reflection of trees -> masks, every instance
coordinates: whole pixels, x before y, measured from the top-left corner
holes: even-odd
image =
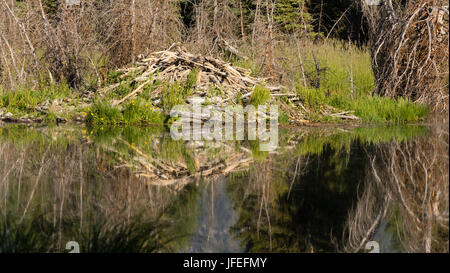
[[[130,167],[124,164],[118,165],[116,156],[109,151],[77,139],[68,141],[64,135],[52,141],[38,133],[35,138],[19,144],[14,140],[0,138],[0,195],[1,199],[0,234],[0,252],[62,252],[67,241],[78,240],[82,252],[146,252],[179,251],[196,224],[197,198],[199,191],[196,187],[189,185],[182,189],[175,191],[169,188],[149,185],[145,179],[138,178]],[[34,134],[30,131],[26,131],[30,135]]]
[[[355,252],[364,251],[365,243],[372,239],[382,220],[387,221],[389,232],[393,230],[395,239],[399,239],[408,251],[448,251],[448,125],[431,128],[431,135],[413,139],[401,135],[393,140],[384,137],[375,145],[371,145],[370,137],[377,138],[361,131],[357,138],[347,138],[343,135],[332,136],[328,139],[320,138],[313,139],[312,146],[303,141],[297,145],[300,156],[291,150],[284,153],[268,156],[266,160],[257,161],[251,165],[249,171],[231,177],[227,187],[240,218],[232,230],[235,235],[250,252],[330,252],[334,251]],[[387,130],[379,130],[383,134]],[[406,130],[400,132],[412,132]]]
[[[275,153],[258,153],[257,143],[249,143],[248,148],[222,143],[194,145],[144,133],[127,130],[110,136],[96,132],[82,138],[73,132],[63,133],[48,128],[48,134],[35,134],[36,130],[17,131],[17,137],[1,137],[14,131],[0,130],[0,251],[63,251],[66,241],[79,240],[82,252],[94,251],[143,252],[179,251],[185,247],[197,224],[199,209],[198,197],[202,190],[196,182],[203,177],[212,180],[223,174],[231,174],[226,187],[240,218],[231,230],[250,252],[308,252],[361,251],[365,242],[370,239],[382,218],[389,218],[406,249],[412,251],[448,251],[448,126],[433,128],[431,137],[408,140],[408,136],[423,135],[424,129],[412,127],[383,130],[354,130],[339,134],[302,134],[299,141],[294,134],[286,134],[286,146]],[[401,141],[388,141],[399,132]],[[377,147],[369,143],[378,138]]]
[[[415,252],[449,252],[448,229],[449,201],[448,128],[448,123],[431,125],[431,136],[403,142],[394,141],[388,144],[382,144],[378,146],[376,152],[371,158],[371,173],[367,176],[365,190],[349,217],[346,235],[348,241],[343,250],[348,251],[359,251],[380,220],[380,216],[385,214],[388,207],[387,200],[392,199],[389,203],[391,226],[393,226],[405,250]]]
[[[267,160],[253,164],[248,175],[233,179],[229,183],[229,190],[240,217],[239,222],[232,228],[235,234],[245,245],[248,252],[331,252],[336,249],[331,238],[336,234],[340,234],[343,230],[347,213],[350,209],[357,195],[357,186],[364,176],[364,170],[367,163],[366,156],[362,153],[358,142],[354,142],[347,153],[346,149],[334,150],[326,145],[319,155],[296,156],[291,152],[271,157]]]
[[[449,194],[449,170],[448,125],[433,126],[431,135],[427,138],[401,143],[394,143],[380,147],[377,153],[378,159],[373,168],[373,174],[381,180],[388,192],[397,203],[400,215],[397,223],[403,244],[408,251],[423,252],[449,252],[448,241]]]
[[[390,198],[389,194],[386,194],[380,181],[370,174],[369,168],[366,172],[366,178],[361,185],[362,192],[358,198],[358,200],[355,205],[349,213],[346,222],[346,226],[343,233],[342,245],[337,245],[337,248],[344,252],[357,252],[362,251],[365,244],[370,238],[382,220],[386,215]]]

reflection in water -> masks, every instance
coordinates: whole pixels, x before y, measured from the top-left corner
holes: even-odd
[[[174,194],[173,189],[149,186],[134,174],[133,168],[124,157],[115,152],[109,152],[112,148],[90,143],[87,137],[81,137],[81,130],[71,131],[64,131],[45,129],[39,132],[23,128],[7,128],[2,131],[3,139],[0,146],[2,213],[0,232],[0,251],[5,252],[26,252],[30,251],[47,252],[63,252],[67,241],[78,241],[82,252],[146,252],[175,251],[180,248],[195,223],[188,215],[198,210],[195,202],[198,192],[195,186],[188,185]],[[31,139],[23,139],[17,136],[22,133]],[[126,156],[134,157],[129,150]]]
[[[407,251],[420,252],[449,252],[448,242],[449,192],[449,148],[448,123],[442,126],[437,125],[433,126],[429,137],[401,143],[394,141],[392,143],[380,145],[372,159],[372,167],[373,175],[378,182],[382,184],[384,190],[383,194],[393,199],[392,225],[395,225],[403,246]]]
[[[198,219],[198,225],[190,240],[189,247],[184,251],[190,253],[212,253],[241,252],[244,250],[239,246],[239,242],[233,238],[229,231],[231,227],[236,221],[238,216],[235,210],[232,209],[232,205],[226,190],[226,179],[223,177],[211,183],[204,187],[200,203],[201,210]]]
[[[90,129],[73,127],[33,128],[12,125],[0,127],[0,195],[1,199],[0,234],[0,252],[64,252],[67,241],[79,241],[81,252],[333,252],[362,252],[367,241],[380,239],[381,251],[448,252],[448,125],[439,127],[402,126],[377,128],[280,130],[280,148],[273,153],[259,152],[258,142],[191,142],[173,141],[163,128],[102,128]]]
[[[332,149],[330,144],[325,144],[320,154],[309,154],[305,156],[296,156],[296,150],[253,165],[248,175],[231,182],[230,188],[239,186],[243,189],[233,190],[235,203],[240,212],[241,217],[238,223],[234,228],[238,237],[246,244],[246,250],[252,252],[332,252],[341,242],[333,238],[342,233],[348,212],[357,198],[358,185],[364,178],[366,165],[368,164],[367,156],[359,141],[350,142],[348,147],[337,150]]]
[[[347,221],[347,242],[344,248],[345,251],[359,251],[376,229],[381,227],[390,234],[389,239],[394,247],[388,251],[427,252],[449,252],[448,231],[449,195],[449,167],[448,163],[449,147],[448,123],[430,125],[430,132],[427,136],[401,142],[396,140],[390,142],[377,145],[375,152],[370,154],[370,168],[364,184],[364,191],[355,208],[350,214]]]

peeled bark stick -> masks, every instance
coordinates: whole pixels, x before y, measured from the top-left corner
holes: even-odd
[[[194,61],[192,61],[183,57],[180,57],[179,55],[178,59],[179,59],[192,64],[195,66],[197,66],[205,68],[206,70],[210,70],[222,76],[226,76],[227,74],[213,67],[210,67]]]
[[[154,80],[150,79],[148,80],[142,84],[137,88],[133,91],[120,100],[119,101],[115,101],[111,104],[114,106],[118,105],[122,103],[131,97],[135,95],[142,90],[144,86],[145,86],[153,81]]]

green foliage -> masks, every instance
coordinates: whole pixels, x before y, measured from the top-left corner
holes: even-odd
[[[110,91],[107,96],[107,99],[121,98],[125,96],[130,93],[133,89],[133,86],[128,79],[125,81],[121,82],[119,86],[113,89],[111,93]]]
[[[250,76],[256,77],[260,76],[261,72],[260,69],[261,67],[253,60],[249,58],[250,59],[233,58],[232,61],[233,66],[236,66],[251,70]]]
[[[117,83],[121,81],[120,77],[122,74],[123,73],[119,71],[114,69],[109,71],[107,77],[107,84],[112,84]]]
[[[259,105],[262,105],[266,103],[270,100],[270,90],[261,85],[256,85],[250,99],[250,103],[256,107]]]
[[[220,95],[222,92],[219,88],[212,84],[211,85],[209,89],[209,93],[212,97],[219,96],[220,96]]]
[[[184,97],[185,91],[178,82],[172,83],[168,82],[164,87],[163,86],[161,100],[162,106],[165,111],[169,111],[173,108],[172,107],[176,105],[180,105],[184,103]]]
[[[117,124],[121,124],[124,122],[122,114],[119,109],[114,107],[109,104],[104,102],[96,103],[92,108],[87,108],[88,112],[84,114],[86,114],[86,122],[91,125]]]
[[[87,108],[88,112],[86,114],[86,121],[88,124],[97,126],[102,125],[121,124],[136,125],[163,124],[166,118],[164,114],[158,111],[149,103],[142,99],[138,98],[138,99],[129,101],[124,107],[123,111],[121,111],[117,108],[112,106],[108,103],[102,102],[96,104],[91,108]]]
[[[287,113],[283,112],[279,115],[278,122],[281,124],[289,124],[289,115]]]
[[[305,87],[304,86],[304,85],[299,83],[298,85],[297,83],[297,92],[300,98],[304,104],[304,106],[310,109],[317,110],[325,103],[325,97],[324,93],[319,90],[311,88]]]
[[[243,104],[242,101],[242,94],[240,93],[238,93],[236,97],[236,103],[239,104]]]
[[[312,19],[311,15],[306,11],[305,7],[306,1],[304,0],[279,0],[276,4],[276,12],[274,17],[274,21],[280,26],[283,31],[291,32],[292,31],[301,30],[312,31],[312,24],[311,26]]]
[[[363,47],[359,48],[355,46],[336,41],[330,41],[325,43],[312,44],[308,43],[305,46],[309,47],[310,49],[305,58],[304,64],[305,68],[305,73],[310,76],[305,80],[312,86],[310,80],[318,80],[316,64],[314,57],[316,58],[317,63],[323,71],[321,72],[320,89],[327,95],[337,94],[342,95],[349,95],[351,90],[350,73],[353,77],[354,87],[354,97],[369,95],[375,87],[375,80],[371,66],[371,58],[368,49]],[[298,74],[300,79],[302,75]]]
[[[295,88],[304,106],[312,110],[310,114],[309,118],[315,121],[328,122],[335,122],[336,119],[322,114],[321,110],[327,105],[334,107],[341,110],[351,111],[365,122],[388,122],[401,123],[421,120],[425,118],[428,110],[425,106],[417,104],[402,98],[396,99],[384,98],[370,95],[375,87],[373,74],[371,68],[370,57],[366,49],[339,43],[321,43],[323,44],[312,45],[318,63],[325,72],[321,74],[319,89],[309,82],[307,87],[304,86],[303,79],[298,81]],[[312,57],[309,61],[305,61],[305,67],[306,73],[308,76],[307,81],[317,78],[317,71]],[[354,93],[351,95],[350,74],[353,73]]]
[[[198,72],[198,68],[196,67],[194,67],[190,72],[184,84],[183,85],[183,96],[185,97],[191,95],[196,83]]]
[[[45,116],[44,121],[47,124],[54,123],[58,122],[57,121],[58,116],[54,113],[52,112],[50,112]]]
[[[4,90],[0,88],[0,108],[6,108],[6,111],[10,112],[15,115],[32,114],[41,114],[35,111],[35,107],[47,100],[51,104],[55,99],[59,99],[71,97],[74,91],[66,84],[62,83],[58,83],[47,86],[43,86],[39,89],[35,90],[25,87],[19,88],[14,91],[10,91]]]
[[[123,115],[124,121],[128,124],[138,125],[151,124],[163,124],[165,119],[165,115],[157,110],[149,103],[142,99],[135,99],[137,100],[132,100],[126,104],[123,111]]]
[[[140,97],[144,99],[145,100],[149,101],[152,99],[152,95],[155,90],[161,85],[161,81],[159,80],[154,80],[152,83],[148,84],[144,87],[143,86],[142,92],[138,94],[138,97]]]

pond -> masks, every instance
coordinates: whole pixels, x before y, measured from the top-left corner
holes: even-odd
[[[294,252],[448,252],[448,169],[448,124],[355,127],[339,126],[280,128],[278,148],[271,152],[260,151],[258,141],[175,141],[163,127],[136,128],[132,127],[93,128],[71,125],[43,127],[19,125],[0,125],[0,252],[68,252],[66,244],[75,240],[81,252]]]

